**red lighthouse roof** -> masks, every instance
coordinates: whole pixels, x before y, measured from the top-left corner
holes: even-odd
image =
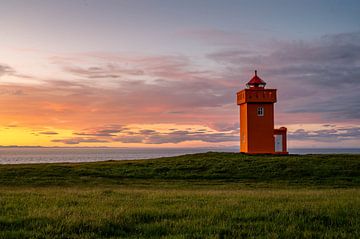
[[[248,88],[264,88],[266,84],[266,82],[264,82],[261,78],[257,76],[257,70],[255,70],[255,75],[253,77],[246,85]]]

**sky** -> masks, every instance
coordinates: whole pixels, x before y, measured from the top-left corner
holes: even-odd
[[[239,147],[239,108],[236,104],[236,93],[244,88],[256,68],[260,77],[267,82],[267,88],[276,88],[278,92],[278,101],[275,106],[275,127],[288,127],[288,147],[293,148],[347,148],[360,147],[360,2],[347,0],[290,1],[230,0],[116,0],[62,0],[9,0],[0,2],[0,138],[0,146],[57,146],[162,147]]]

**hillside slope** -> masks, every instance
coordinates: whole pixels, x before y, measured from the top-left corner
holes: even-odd
[[[174,182],[215,184],[220,183],[232,183],[256,186],[276,185],[289,186],[344,187],[360,187],[360,155],[307,155],[273,156],[266,155],[258,156],[252,156],[235,153],[225,153],[210,152],[204,153],[165,158],[145,160],[117,161],[72,164],[68,163],[58,164],[0,165],[0,186],[47,186],[51,185],[66,186],[76,186],[137,184],[150,184],[156,182],[168,183]]]

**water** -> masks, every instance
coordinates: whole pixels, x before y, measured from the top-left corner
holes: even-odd
[[[39,148],[27,148],[17,147],[11,148],[5,147],[0,149],[0,164],[13,164],[36,163],[48,163],[71,162],[75,163],[78,162],[89,162],[115,160],[147,159],[151,158],[166,157],[186,154],[199,153],[211,151],[234,152],[238,152],[238,148],[168,148],[153,149],[145,148]],[[360,154],[360,149],[289,149],[290,153],[295,154]]]
[[[219,151],[218,149],[200,148],[160,148],[162,149],[148,148],[42,148],[42,147],[26,148],[18,147],[10,148],[5,147],[0,149],[0,164],[13,164],[36,163],[48,163],[71,162],[75,163],[78,162],[93,162],[97,161],[120,160],[145,159],[154,158],[174,156],[186,154],[199,153],[211,151]],[[221,151],[236,152],[236,149],[226,149]]]
[[[289,153],[292,154],[360,154],[360,148],[307,148],[301,149],[289,149]]]

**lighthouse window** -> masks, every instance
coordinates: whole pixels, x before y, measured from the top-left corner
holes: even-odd
[[[258,107],[257,110],[257,115],[260,116],[264,116],[264,108],[262,107]]]

